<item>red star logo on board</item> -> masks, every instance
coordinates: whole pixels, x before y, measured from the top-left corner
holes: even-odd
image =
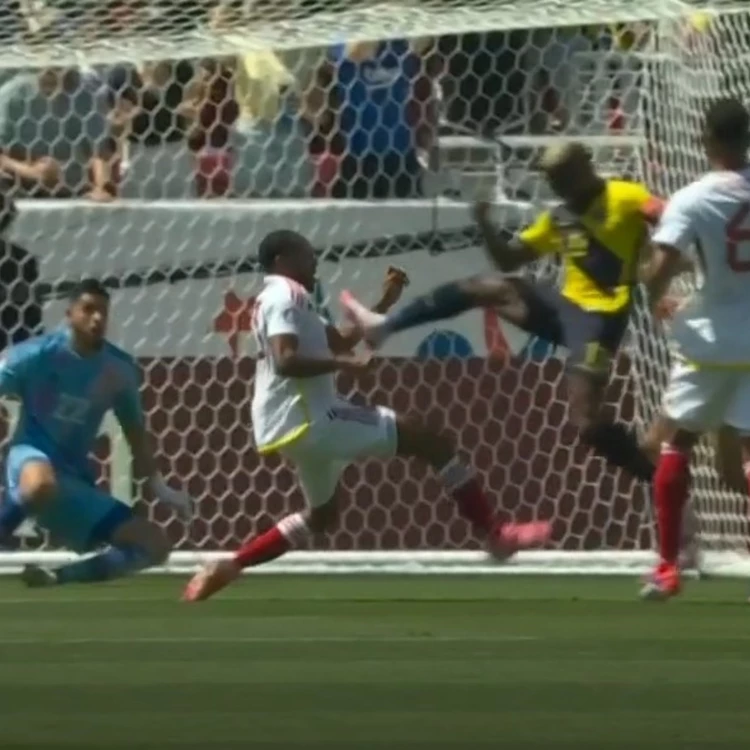
[[[222,311],[213,319],[213,332],[225,334],[232,355],[235,359],[239,353],[239,340],[240,334],[249,333],[253,331],[253,312],[256,297],[251,297],[244,300],[237,295],[234,291],[230,290],[224,295],[224,303]]]

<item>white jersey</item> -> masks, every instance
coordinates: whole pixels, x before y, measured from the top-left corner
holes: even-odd
[[[293,378],[281,377],[276,373],[270,348],[270,337],[286,334],[295,335],[298,339],[298,352],[304,356],[323,359],[331,356],[327,338],[327,324],[317,312],[312,298],[302,286],[284,276],[268,275],[264,281],[264,287],[256,301],[253,314],[253,329],[258,343],[258,359],[252,404],[252,419],[255,442],[259,451],[266,452],[280,448],[292,442],[306,431],[313,422],[326,414],[337,399],[334,376],[330,374],[309,378]]]
[[[667,204],[659,225],[652,237],[654,243],[672,246],[693,261],[698,279],[697,289],[690,299],[678,312],[673,321],[672,332],[679,353],[686,359],[698,365],[734,365],[750,363],[750,167],[742,171],[711,172],[677,192]]]

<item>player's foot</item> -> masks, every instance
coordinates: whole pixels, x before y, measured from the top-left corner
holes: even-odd
[[[29,564],[24,567],[21,573],[21,580],[28,588],[39,588],[57,585],[58,582],[55,573],[50,569],[33,564]]]
[[[680,571],[678,565],[661,562],[653,572],[650,579],[642,588],[640,594],[641,598],[645,600],[662,601],[675,596],[680,593],[681,588]]]
[[[233,560],[222,560],[205,567],[192,578],[185,589],[183,595],[183,601],[191,602],[204,601],[234,581],[241,573],[241,567]]]
[[[488,544],[488,551],[493,558],[500,561],[506,560],[519,551],[539,547],[545,544],[550,539],[552,528],[548,521],[535,521],[527,523],[498,523],[491,532]]]
[[[386,316],[373,312],[362,304],[348,291],[344,290],[340,295],[340,302],[343,308],[345,317],[361,332],[364,340],[371,348],[376,349],[382,344],[386,336],[384,325]]]

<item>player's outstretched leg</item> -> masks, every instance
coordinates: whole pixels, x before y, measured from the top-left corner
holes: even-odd
[[[163,564],[169,556],[170,545],[162,530],[155,524],[141,518],[127,517],[125,512],[117,508],[112,515],[105,519],[96,534],[96,544],[106,541],[111,545],[102,552],[84,557],[53,569],[32,565],[25,567],[22,573],[22,580],[28,587],[36,587],[77,583],[96,583],[131,575],[145,569]],[[123,520],[113,530],[103,533],[105,525],[110,525],[115,519]]]
[[[392,334],[428,323],[454,317],[474,308],[501,305],[506,287],[503,277],[499,274],[489,273],[437,286],[431,293],[417,297],[389,315],[375,313],[362,304],[348,291],[342,292],[340,299],[345,315],[362,333],[364,339],[372,348],[377,348]]]
[[[361,410],[355,407],[349,410],[367,413],[380,412],[380,418],[392,424],[391,435],[395,431],[395,449],[398,456],[420,459],[433,467],[440,477],[445,488],[454,500],[460,513],[470,521],[477,534],[484,540],[490,553],[497,559],[506,559],[517,551],[542,545],[550,538],[549,522],[516,523],[499,520],[492,504],[486,496],[474,471],[457,458],[450,439],[420,423],[396,417],[390,410]],[[332,462],[333,470],[329,471],[325,460],[314,453],[305,460],[294,461],[310,507],[306,512],[290,514],[268,531],[252,538],[230,559],[215,563],[201,570],[189,583],[183,597],[187,601],[200,601],[208,598],[236,579],[244,568],[257,566],[278,558],[303,543],[313,534],[332,530],[337,519],[336,487],[341,469],[342,448],[339,444],[337,460]],[[371,443],[372,451],[346,457],[351,460],[368,455],[393,456],[393,437],[381,442],[390,446],[387,451],[376,451],[377,439]],[[361,427],[366,433],[369,428],[364,422]]]

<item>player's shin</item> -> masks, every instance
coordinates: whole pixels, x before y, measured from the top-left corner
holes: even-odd
[[[468,520],[476,530],[484,534],[488,533],[495,523],[495,512],[484,492],[477,476],[472,468],[461,462],[459,458],[455,456],[437,470],[444,487],[454,500],[460,514]]]
[[[616,422],[597,421],[586,426],[581,430],[580,439],[598,455],[605,459],[608,463],[622,469],[638,480],[651,482],[654,475],[654,466],[648,456],[641,449],[637,436],[634,431],[623,424]]]
[[[80,559],[55,569],[53,573],[58,584],[87,583],[106,581],[130,575],[150,567],[155,563],[153,557],[147,550],[134,546],[114,546],[101,553]]]
[[[690,457],[691,449],[677,446],[673,444],[664,444],[654,478],[654,493],[658,528],[659,550],[662,563],[669,566],[677,565],[682,529],[682,516],[688,497],[690,478]]]
[[[294,513],[285,517],[269,530],[253,538],[239,549],[234,557],[235,563],[242,568],[260,565],[271,561],[281,556],[306,540],[310,534],[311,530],[305,515],[301,513]]]
[[[417,298],[405,305],[399,310],[387,317],[383,325],[387,333],[393,333],[415,327],[427,323],[454,317],[477,306],[477,299],[464,282],[451,282],[438,287],[431,293]]]

